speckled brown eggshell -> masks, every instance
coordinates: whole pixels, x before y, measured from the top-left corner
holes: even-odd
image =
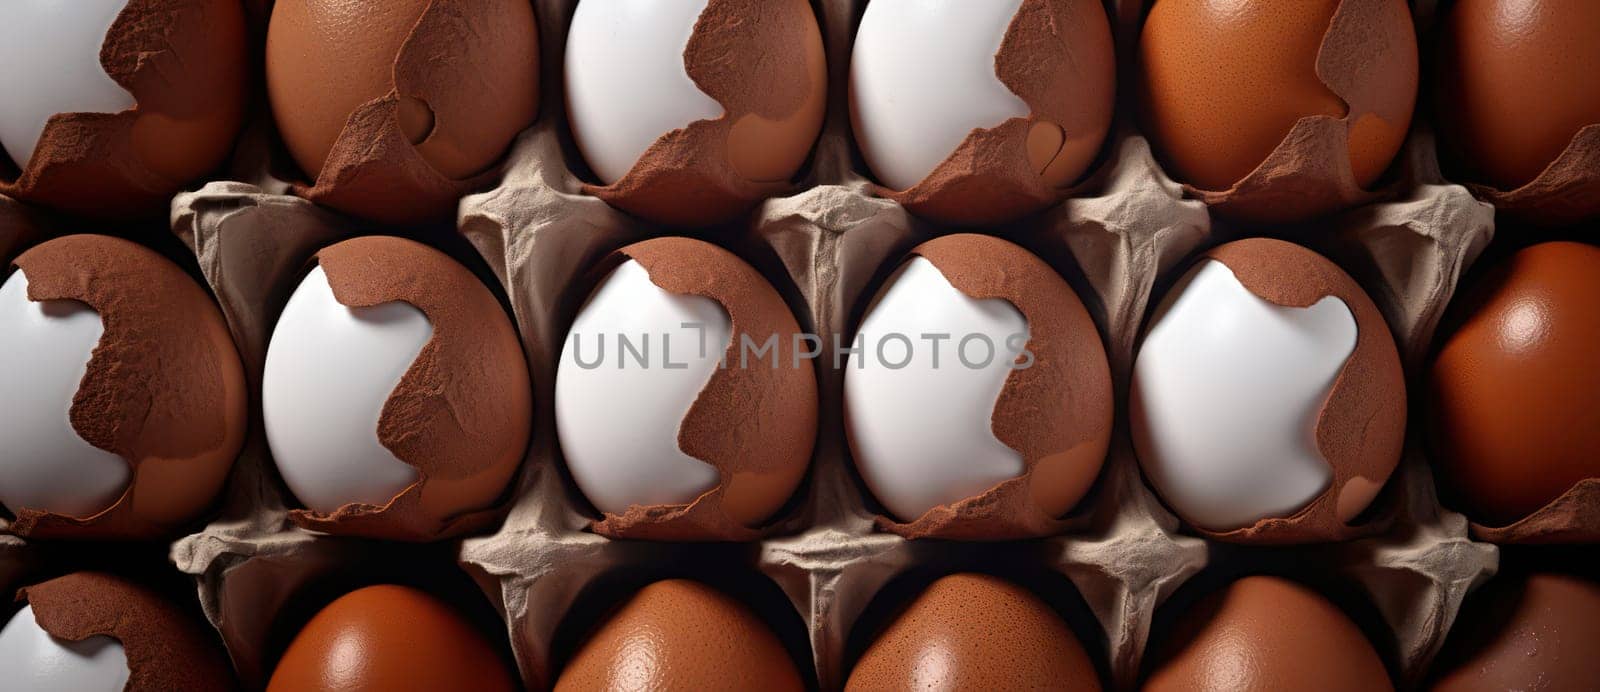
[[[367,307],[400,300],[420,310],[432,326],[432,335],[385,402],[377,430],[378,441],[399,460],[417,469],[418,479],[383,506],[349,504],[328,515],[305,509],[291,510],[290,519],[304,528],[335,534],[413,541],[428,541],[482,529],[496,518],[495,504],[520,465],[527,448],[532,422],[532,396],[526,362],[516,331],[493,294],[469,270],[441,252],[414,241],[388,236],[365,236],[321,249],[314,258],[323,270],[336,301],[348,307]]]
[[[1275,222],[1300,220],[1370,200],[1375,196],[1368,191],[1398,153],[1410,126],[1418,84],[1417,44],[1409,8],[1404,0],[1320,0],[1216,3],[1203,0],[1158,0],[1142,28],[1139,95],[1144,129],[1163,164],[1196,196],[1227,214],[1254,221]]]
[[[394,0],[378,3],[351,0],[280,0],[274,7],[267,40],[266,81],[273,112],[286,146],[312,184],[296,186],[296,194],[349,213],[394,225],[450,218],[460,196],[491,183],[495,167],[515,136],[533,122],[538,110],[538,39],[532,5],[525,0],[483,0],[466,4],[439,0]]]
[[[1501,576],[1468,598],[1440,654],[1429,689],[1438,692],[1474,692],[1482,690],[1593,690],[1600,677],[1600,585],[1580,577],[1555,574],[1537,574],[1530,576]]]
[[[275,668],[267,688],[271,692],[293,692],[303,690],[463,690],[508,691],[521,689],[493,643],[445,603],[415,588],[393,585],[380,585],[362,588],[342,596],[317,613],[294,638]]]
[[[133,476],[124,494],[110,507],[94,515],[79,518],[18,507],[9,532],[35,538],[146,539],[164,536],[196,519],[216,499],[243,444],[247,426],[247,389],[242,363],[218,307],[208,294],[179,267],[151,250],[125,240],[95,235],[74,235],[43,243],[17,257],[13,264],[27,273],[29,301],[72,300],[87,304],[99,314],[105,331],[91,356],[68,414],[73,429],[88,444],[121,457],[129,463]]]
[[[1553,225],[1571,223],[1600,215],[1600,83],[1595,79],[1600,70],[1600,3],[1556,0],[1462,0],[1448,5],[1440,27],[1436,116],[1443,151],[1459,165],[1477,195],[1519,218]]]
[[[596,629],[566,665],[553,689],[560,692],[612,689],[645,690],[762,690],[768,692],[797,692],[806,688],[792,658],[772,630],[744,605],[706,585],[690,580],[668,580],[652,583],[631,596]]]
[[[1303,585],[1279,577],[1255,576],[1241,579],[1205,597],[1181,615],[1170,632],[1155,633],[1154,666],[1142,689],[1149,692],[1207,689],[1222,689],[1247,692],[1293,689],[1305,692],[1342,692],[1352,690],[1389,690],[1394,689],[1381,658],[1356,624],[1330,601]]]
[[[44,128],[31,161],[14,163],[21,169],[17,176],[0,178],[0,194],[82,215],[101,218],[164,216],[170,197],[201,176],[222,164],[244,120],[249,78],[248,40],[242,5],[236,0],[129,0],[108,31],[99,56],[106,74],[133,96],[135,106],[117,113],[67,113],[54,115]]]
[[[1064,620],[1044,602],[1026,589],[996,577],[977,574],[958,574],[939,579],[929,586],[885,628],[856,664],[844,689],[850,692],[922,689],[967,690],[1015,690],[1060,689],[1095,691],[1100,689],[1098,674],[1085,649]]]
[[[225,655],[209,628],[189,616],[157,594],[120,577],[94,572],[79,572],[21,589],[17,599],[30,605],[40,628],[57,639],[77,642],[96,636],[112,637],[122,645],[129,670],[126,691],[160,690],[176,692],[219,692],[237,688]]]

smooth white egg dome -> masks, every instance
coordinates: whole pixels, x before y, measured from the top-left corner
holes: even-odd
[[[1247,527],[1264,518],[1290,516],[1318,497],[1331,484],[1333,472],[1315,445],[1317,417],[1334,382],[1355,347],[1358,327],[1345,302],[1331,295],[1306,308],[1281,307],[1252,294],[1224,264],[1208,259],[1189,272],[1170,292],[1153,317],[1133,370],[1130,426],[1143,471],[1161,497],[1186,520],[1213,532]]]
[[[34,302],[27,300],[28,280],[19,268],[0,288],[0,411],[0,478],[0,504],[14,512],[26,507],[84,519],[110,507],[122,496],[131,480],[131,466],[119,456],[92,446],[81,438],[71,425],[70,408],[104,328],[100,315],[84,303],[67,300]]]
[[[1001,82],[995,71],[995,59],[1009,25],[1024,0],[873,0],[868,3],[855,39],[850,71],[850,107],[856,140],[870,169],[882,184],[901,191],[915,186],[949,156],[974,129],[995,127],[1010,119],[1029,116],[1030,108]]]
[[[993,410],[1016,357],[1006,346],[1026,343],[1027,321],[1015,307],[1003,299],[974,299],[957,290],[929,260],[914,256],[891,276],[864,317],[858,332],[863,352],[850,355],[845,364],[844,403],[850,444],[857,468],[875,497],[900,520],[912,521],[934,507],[976,496],[1001,482],[1019,476],[1025,468],[1020,454],[995,438],[992,427]],[[967,344],[967,364],[960,361],[961,340],[974,333],[986,336],[994,346],[993,358],[976,338]],[[923,334],[948,334],[936,347]],[[904,335],[910,342],[909,362],[905,342],[890,335]]]
[[[30,606],[24,606],[0,631],[0,688],[33,692],[120,692],[127,684],[130,674],[125,650],[121,643],[112,637],[99,635],[76,641],[55,638],[40,628]]]
[[[431,336],[434,328],[420,309],[399,301],[368,307],[348,308],[337,301],[320,266],[313,269],[291,297],[278,320],[267,353],[263,377],[262,402],[265,432],[280,475],[301,504],[318,513],[330,513],[349,503],[384,505],[419,478],[417,470],[399,459],[379,442],[377,430],[384,405]]]
[[[639,262],[629,259],[607,276],[577,316],[567,336],[556,376],[555,407],[558,437],[568,469],[584,495],[600,511],[619,515],[632,506],[688,503],[717,485],[716,468],[683,452],[677,443],[680,424],[722,360],[732,337],[730,317],[716,301],[699,296],[673,294],[655,285]],[[644,367],[635,354],[646,348]],[[620,342],[625,338],[634,350],[624,350]]]
[[[0,145],[19,168],[27,167],[49,118],[56,114],[81,112],[116,113],[134,106],[134,97],[106,74],[99,60],[104,39],[127,0],[9,0],[0,7],[0,52],[10,57],[0,69]]]
[[[683,55],[696,23],[709,0],[586,0],[578,4],[569,29],[564,67],[567,108],[574,138],[587,164],[606,185],[621,179],[660,136],[696,121],[719,118],[724,111],[720,104],[700,90],[688,74]]]

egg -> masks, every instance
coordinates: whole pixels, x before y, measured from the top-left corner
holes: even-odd
[[[1142,125],[1162,163],[1174,177],[1200,190],[1271,196],[1238,211],[1241,215],[1285,219],[1307,218],[1349,202],[1356,189],[1372,187],[1397,154],[1408,132],[1419,84],[1417,46],[1409,8],[1404,0],[1263,2],[1252,0],[1157,0],[1142,29],[1138,87]]]
[[[1399,461],[1405,431],[1406,399],[1403,375],[1393,338],[1375,304],[1347,274],[1315,252],[1283,241],[1258,238],[1231,242],[1203,254],[1171,288],[1149,318],[1132,373],[1129,421],[1135,449],[1146,478],[1169,507],[1199,532],[1216,538],[1273,542],[1340,540],[1351,535],[1350,522],[1369,506]]]
[[[1594,78],[1600,67],[1600,42],[1594,41],[1600,22],[1600,4],[1551,0],[1462,0],[1450,5],[1440,27],[1441,47],[1438,64],[1437,109],[1441,143],[1461,163],[1470,179],[1504,190],[1513,190],[1533,182],[1561,156],[1585,127],[1600,126],[1600,85]],[[1586,161],[1591,168],[1600,163],[1592,157]]]
[[[989,690],[1052,689],[1100,690],[1097,670],[1073,631],[1052,608],[1026,589],[996,577],[978,574],[956,574],[936,580],[891,621],[856,663],[844,688],[848,691],[904,689]]]
[[[425,542],[479,528],[521,464],[530,437],[532,398],[527,367],[517,334],[499,301],[469,270],[436,249],[396,237],[370,236],[340,242],[316,253],[313,267],[280,313],[266,355],[262,388],[263,424],[280,477],[304,507],[290,514],[301,527],[338,534]]]
[[[591,634],[566,664],[553,688],[558,692],[606,689],[651,690],[764,690],[770,692],[800,691],[806,688],[792,658],[772,630],[747,606],[712,588],[695,581],[676,579],[651,583],[624,600]]]
[[[977,225],[1007,222],[1049,207],[1063,197],[1065,188],[1084,176],[1096,158],[1111,124],[1116,90],[1114,45],[1104,7],[1094,0],[1001,0],[979,3],[872,0],[866,7],[856,34],[850,68],[850,113],[856,144],[885,194],[917,214],[940,223]]]
[[[1052,533],[1094,483],[1106,454],[1112,429],[1113,403],[1109,366],[1096,326],[1072,288],[1043,261],[1010,242],[988,236],[955,233],[918,245],[885,283],[866,310],[845,363],[844,398],[848,442],[858,470],[872,493],[896,519],[890,529],[915,537],[1003,539]]]
[[[416,588],[394,585],[374,585],[347,593],[320,610],[295,636],[275,667],[266,689],[270,692],[306,690],[427,690],[464,689],[493,691],[522,689],[497,648],[487,637],[444,602]]]
[[[1180,615],[1170,632],[1157,634],[1153,668],[1142,689],[1149,692],[1203,689],[1223,689],[1247,691],[1293,689],[1307,692],[1394,689],[1382,660],[1358,626],[1335,605],[1307,587],[1279,577],[1250,576],[1234,582],[1209,595]]]
[[[1484,275],[1452,308],[1453,331],[1445,336],[1429,371],[1428,435],[1437,478],[1474,521],[1498,527],[1516,522],[1550,505],[1577,485],[1600,477],[1600,432],[1593,415],[1600,407],[1600,367],[1592,354],[1600,335],[1600,247],[1571,242],[1549,242],[1522,249]]]
[[[0,671],[4,671],[6,688],[35,692],[111,692],[123,690],[232,690],[234,681],[225,656],[210,630],[156,593],[118,576],[82,571],[22,589],[19,598],[26,604],[0,630]]]
[[[15,0],[0,10],[0,83],[0,147],[14,166],[0,172],[0,194],[82,215],[109,218],[164,216],[170,196],[221,164],[243,122],[249,75],[245,18],[238,0],[79,0],[68,4],[49,0]]]
[[[593,525],[594,531],[611,537],[698,540],[747,540],[757,535],[755,529],[783,506],[807,471],[816,432],[817,400],[815,373],[810,359],[821,347],[808,341],[780,295],[756,270],[726,250],[699,240],[671,237],[644,241],[617,250],[598,267],[599,284],[575,318],[563,346],[555,383],[555,419],[561,450],[574,481],[604,518]]]
[[[129,241],[94,235],[73,235],[41,243],[13,260],[15,269],[0,287],[0,403],[0,440],[0,502],[14,517],[9,532],[39,538],[148,539],[165,536],[195,520],[217,497],[242,446],[247,426],[247,389],[241,362],[221,313],[209,294],[179,267],[157,253]]]
[[[601,183],[584,189],[619,208],[656,223],[683,227],[723,223],[748,211],[760,199],[783,192],[804,163],[820,131],[827,99],[827,71],[820,29],[807,0],[684,0],[676,2],[626,2],[586,0],[577,3],[568,33],[564,69],[567,112],[574,139],[585,163]]]
[[[538,36],[533,8],[528,0],[481,0],[465,6],[438,0],[394,0],[377,4],[344,0],[281,0],[273,6],[266,46],[266,87],[276,123],[290,154],[310,183],[297,191],[312,200],[358,216],[396,225],[450,218],[461,195],[492,183],[494,168],[516,136],[536,119],[539,103]]]
[[[1499,577],[1468,598],[1442,649],[1429,689],[1439,692],[1469,692],[1477,690],[1590,690],[1600,678],[1600,660],[1594,653],[1600,650],[1600,586],[1585,578],[1551,573]]]

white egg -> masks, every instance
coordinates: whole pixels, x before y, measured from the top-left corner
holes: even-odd
[[[1024,473],[1022,456],[996,439],[991,422],[996,403],[1029,331],[1025,317],[1005,299],[973,299],[955,288],[930,260],[914,256],[891,276],[863,318],[853,352],[845,363],[844,402],[849,441],[857,468],[874,495],[892,514],[905,521],[915,520],[930,509],[978,495],[997,484]]]
[[[587,163],[604,184],[612,184],[626,175],[641,155],[662,135],[696,121],[719,118],[725,109],[698,87],[688,74],[683,55],[698,19],[709,0],[589,0],[578,4],[569,30],[564,70],[567,105],[574,138]]]
[[[1280,307],[1250,292],[1225,264],[1209,259],[1194,267],[1169,293],[1155,313],[1136,360],[1132,380],[1130,424],[1141,467],[1158,493],[1178,514],[1203,529],[1221,532],[1247,527],[1266,517],[1288,517],[1318,497],[1332,482],[1332,470],[1317,448],[1315,433],[1319,411],[1357,342],[1357,325],[1350,308],[1332,295],[1306,308]]]
[[[901,191],[915,186],[949,156],[974,129],[995,127],[1012,118],[1027,117],[1032,110],[998,79],[994,62],[1011,21],[1024,0],[874,0],[868,3],[856,36],[851,63],[850,86],[851,116],[858,144],[868,165],[884,185]]]
[[[0,73],[0,146],[20,168],[26,166],[50,117],[56,114],[82,112],[117,113],[135,105],[131,94],[107,75],[100,62],[102,43],[127,0],[10,0],[0,7]]]
[[[555,394],[557,433],[566,465],[585,496],[602,512],[622,514],[632,505],[687,504],[716,485],[719,475],[714,467],[681,451],[678,442],[679,425],[719,365],[733,336],[730,318],[720,304],[706,297],[670,293],[652,283],[646,270],[635,260],[627,260],[608,275],[581,310],[569,332],[558,367]]]
[[[0,631],[0,688],[30,692],[118,692],[124,689],[130,676],[126,653],[121,643],[112,637],[99,635],[79,641],[69,641],[51,636],[38,625],[31,607],[25,605]]]
[[[402,301],[355,308],[342,305],[335,299],[322,268],[314,268],[303,281],[280,315],[267,351],[262,388],[263,425],[278,469],[288,487],[307,509],[329,514],[350,503],[383,505],[418,480],[418,470],[395,457],[378,439],[378,424],[386,401],[433,334],[433,326],[419,309]]]
[[[85,303],[67,300],[33,302],[27,299],[28,279],[19,268],[0,288],[0,406],[4,411],[0,423],[0,504],[14,512],[26,508],[83,518],[94,515],[115,503],[131,481],[130,465],[119,456],[90,445],[73,430],[68,412],[104,329],[99,315]]]

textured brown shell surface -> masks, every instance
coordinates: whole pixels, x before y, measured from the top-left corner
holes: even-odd
[[[55,638],[79,642],[94,636],[109,636],[123,645],[130,673],[125,690],[136,691],[208,692],[236,689],[232,671],[212,632],[203,624],[193,620],[155,593],[119,577],[93,572],[79,572],[21,589],[17,598],[30,604],[40,628]]]
[[[240,359],[218,308],[205,291],[173,263],[150,250],[129,241],[94,235],[72,235],[41,244],[17,257],[14,264],[29,277],[29,300],[71,300],[86,304],[99,314],[105,331],[93,351],[68,414],[73,430],[89,444],[122,457],[131,466],[132,478],[124,495],[108,509],[84,519],[21,508],[9,530],[20,535],[39,537],[156,538],[192,520],[214,500],[243,444],[247,425],[247,388]]]
[[[1499,577],[1470,597],[1440,657],[1430,689],[1436,692],[1464,692],[1503,689],[1573,690],[1590,689],[1600,677],[1600,658],[1594,655],[1600,648],[1600,585],[1581,577],[1553,574]]]

